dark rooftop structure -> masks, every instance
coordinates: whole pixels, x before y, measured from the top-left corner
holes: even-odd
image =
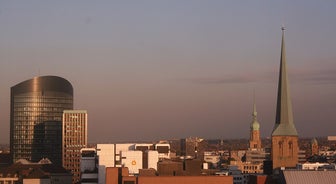
[[[333,171],[329,170],[323,171],[301,170],[283,170],[281,173],[280,178],[281,184],[318,184],[316,183],[323,184],[335,184],[336,182],[336,172],[334,169]]]
[[[15,163],[11,165],[6,167],[0,168],[0,178],[18,178],[18,183],[23,183],[23,180],[28,179],[46,179],[53,180],[52,184],[53,183],[63,183],[61,184],[71,183],[72,179],[72,175],[66,170],[62,167],[51,163],[48,159],[44,159],[42,160],[38,163],[32,163],[26,160],[22,159],[20,160],[19,160]],[[56,182],[59,181],[61,182]]]
[[[10,153],[1,153],[0,156],[0,168],[5,167],[10,165],[11,161]]]

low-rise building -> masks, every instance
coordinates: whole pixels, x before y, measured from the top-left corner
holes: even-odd
[[[232,184],[233,182],[233,177],[231,176],[145,176],[141,175],[137,176],[129,176],[127,172],[127,168],[107,168],[106,173],[106,183],[111,184],[173,184],[171,183],[178,184],[219,184],[217,183],[226,184]]]
[[[278,183],[283,184],[315,184],[319,183],[328,184],[335,184],[336,182],[336,172],[334,171],[323,171],[325,170],[320,171],[302,170],[282,170],[280,173],[280,178]]]
[[[308,163],[298,163],[296,168],[300,170],[313,170],[326,169],[335,170],[335,164],[323,163],[315,162],[317,163],[310,163],[306,162]]]
[[[98,171],[96,150],[95,148],[85,148],[81,149],[81,157],[80,164],[81,174],[81,178],[80,182],[83,184],[98,184]]]
[[[247,182],[242,172],[238,167],[239,166],[233,165],[229,165],[227,169],[220,171],[222,172],[217,172],[216,175],[223,176],[232,176],[233,178],[233,184],[243,184],[247,183]]]
[[[166,158],[166,159],[170,157],[170,148],[169,144],[162,143],[158,144],[151,144],[143,143],[145,144],[133,143],[129,143],[125,144],[97,144],[98,174],[98,184],[105,184],[105,171],[107,167],[125,167],[129,168],[130,175],[138,175],[140,169],[147,169],[151,168],[157,170],[157,164],[161,154],[161,158]]]
[[[0,183],[4,183],[8,184],[15,183],[32,183],[55,184],[72,184],[72,174],[61,166],[53,164],[47,159],[44,159],[37,163],[33,163],[23,159],[20,159],[15,163],[9,166],[0,169]]]

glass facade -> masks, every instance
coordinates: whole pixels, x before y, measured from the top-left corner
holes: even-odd
[[[32,161],[38,161],[40,158],[39,154],[42,152],[42,146],[44,138],[41,133],[41,124],[52,121],[62,123],[62,118],[63,110],[69,110],[73,109],[73,89],[71,84],[66,80],[60,77],[52,76],[44,76],[40,77],[36,77],[18,84],[11,88],[11,101],[10,124],[10,142],[11,154],[13,162],[17,161],[19,159],[26,159]]]
[[[38,161],[42,159],[43,158],[47,158],[54,164],[60,166],[62,166],[62,122],[60,121],[48,121],[41,123],[34,127],[34,134],[35,140],[39,140],[40,141],[33,144],[32,156],[32,160],[34,161]]]

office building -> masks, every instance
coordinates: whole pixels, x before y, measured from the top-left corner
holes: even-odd
[[[194,158],[203,159],[206,146],[206,141],[204,141],[204,139],[196,137],[187,137],[189,138],[181,139],[180,142],[180,151],[181,149],[179,156],[183,156],[187,158]]]
[[[63,113],[63,119],[62,128],[63,132],[62,141],[63,145],[62,146],[62,163],[64,168],[72,172],[73,176],[73,183],[76,183],[80,181],[80,169],[81,149],[87,147],[87,111],[83,110],[65,110]]]
[[[128,167],[128,175],[139,175],[141,170],[146,169],[151,169],[150,172],[158,170],[158,163],[160,158],[165,158],[169,153],[169,144],[161,143],[157,144],[137,143],[126,143],[124,144],[97,144],[98,171],[98,183],[101,184],[108,183],[105,179],[106,173],[106,169],[109,167]]]
[[[316,138],[314,138],[313,140],[312,138],[311,145],[311,155],[318,155],[319,153],[319,149],[318,142]]]
[[[57,121],[61,124],[62,118],[63,110],[69,110],[73,109],[73,88],[70,82],[63,78],[55,76],[41,76],[30,79],[11,87],[10,112],[10,140],[11,160],[14,162],[20,159],[25,159],[31,161],[37,161],[41,159],[41,152],[40,145],[44,142],[40,135],[34,133],[39,131],[38,126],[44,122]]]
[[[290,93],[287,75],[287,67],[285,49],[284,32],[285,28],[282,28],[282,41],[281,52],[280,67],[278,89],[277,103],[276,114],[276,119],[274,127],[272,134],[272,153],[273,169],[284,167],[295,167],[298,162],[298,150],[299,152],[298,143],[298,134],[295,127],[293,120],[292,106],[291,102]]]
[[[62,166],[62,122],[60,121],[46,121],[35,126],[34,135],[40,141],[35,143],[34,143],[33,147],[37,150],[33,150],[38,154],[33,154],[33,160],[38,160],[43,158],[47,158],[54,164],[60,166]]]

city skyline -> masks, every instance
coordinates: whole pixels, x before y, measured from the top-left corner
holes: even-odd
[[[332,35],[336,30],[336,26],[333,22],[335,2],[296,1],[243,3],[234,1],[222,2],[182,1],[160,2],[151,1],[137,2],[117,2],[93,3],[88,1],[74,2],[36,2],[22,3],[4,1],[0,2],[0,56],[0,76],[1,80],[0,99],[0,143],[9,143],[9,114],[10,88],[20,82],[38,76],[53,75],[63,77],[72,83],[74,90],[74,109],[86,109],[90,115],[88,122],[88,142],[102,142],[169,139],[193,136],[208,138],[248,138],[253,106],[253,91],[255,91],[261,137],[270,137],[275,121],[277,80],[281,45],[281,23],[287,27],[286,44],[288,71],[293,107],[294,121],[300,137],[312,137],[333,135],[336,128],[332,123],[336,106],[334,102],[336,91],[335,85],[336,77],[336,38]]]

